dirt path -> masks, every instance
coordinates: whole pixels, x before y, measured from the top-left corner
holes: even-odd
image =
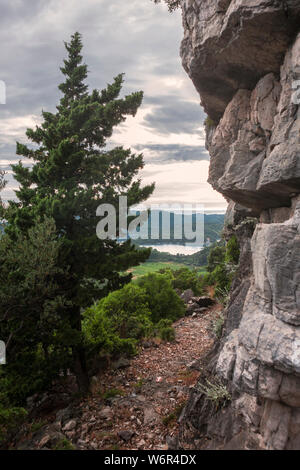
[[[176,339],[175,343],[167,343],[151,345],[141,348],[140,354],[131,361],[129,367],[113,371],[109,370],[104,374],[94,379],[92,396],[81,404],[81,417],[74,431],[65,431],[65,435],[80,449],[108,449],[112,450],[123,449],[166,449],[176,434],[178,429],[177,420],[188,397],[189,388],[195,385],[199,376],[199,372],[192,363],[205,355],[213,345],[213,338],[210,330],[211,322],[220,306],[214,306],[203,315],[195,317],[185,317],[175,323]]]

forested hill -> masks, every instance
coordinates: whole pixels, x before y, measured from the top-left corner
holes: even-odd
[[[179,224],[182,224],[182,232],[184,235],[184,223],[191,223],[194,231],[196,227],[196,221],[203,224],[201,215],[196,213],[179,218],[175,216],[174,212],[167,213],[166,211],[152,211],[152,216],[150,213],[148,220],[148,229],[149,239],[144,239],[142,238],[134,242],[145,245],[150,244],[151,245],[169,243],[180,244],[190,241],[183,237],[180,241],[174,237],[174,231],[180,228]],[[212,243],[220,239],[221,234],[224,224],[224,220],[225,214],[204,214],[204,242],[208,237]],[[162,226],[163,220],[167,220],[170,219],[170,238],[163,238],[162,233]],[[152,228],[152,224],[154,224],[153,229],[159,231],[159,239],[153,240],[150,235]]]

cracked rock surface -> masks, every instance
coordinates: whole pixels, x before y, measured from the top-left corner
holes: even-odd
[[[195,392],[191,397],[181,431],[182,445],[187,446],[192,434],[187,431],[191,426],[197,435],[192,444],[202,448],[234,448],[300,449],[300,111],[295,82],[300,80],[300,1],[234,0],[182,0],[184,35],[181,50],[183,65],[200,94],[201,102],[209,117],[206,124],[206,145],[210,155],[209,183],[229,201],[225,225],[226,238],[236,234],[240,243],[241,252],[239,270],[233,283],[224,333],[219,346],[208,366],[209,372],[225,381],[232,397],[231,403],[224,410],[212,410],[203,397]]]

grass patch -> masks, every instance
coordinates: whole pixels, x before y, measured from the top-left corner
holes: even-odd
[[[168,426],[176,422],[179,418],[185,405],[185,402],[181,402],[183,403],[178,404],[172,412],[167,415],[163,417],[162,421],[165,426]]]
[[[223,313],[221,312],[219,313],[218,313],[212,321],[211,324],[211,330],[217,339],[220,339],[222,335],[223,328],[225,321],[225,317]]]
[[[134,387],[136,391],[140,391],[142,387],[144,384],[144,379],[139,379],[134,385]]]
[[[75,450],[75,448],[72,444],[68,439],[63,439],[57,443],[53,449],[54,450]]]
[[[99,392],[100,395],[103,400],[106,400],[117,397],[118,396],[124,396],[125,394],[125,392],[123,390],[115,388],[111,388],[113,389],[107,389],[107,390],[103,392]]]
[[[37,432],[41,429],[48,424],[47,421],[38,420],[40,421],[35,421],[31,423],[30,428],[32,433],[36,433]]]
[[[225,385],[224,385],[220,383],[211,383],[210,381],[206,380],[206,384],[204,384],[198,383],[196,387],[197,390],[201,392],[205,395],[207,399],[213,402],[216,408],[218,408],[221,406],[225,406],[225,404],[229,401],[231,401],[231,396]]]
[[[183,265],[179,263],[171,262],[146,262],[130,269],[129,272],[132,272],[133,278],[137,278],[145,275],[159,271],[160,269],[169,268],[182,268]]]

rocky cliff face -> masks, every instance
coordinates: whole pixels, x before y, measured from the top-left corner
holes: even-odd
[[[209,182],[230,201],[227,216],[227,233],[237,233],[241,246],[240,269],[233,284],[224,335],[208,366],[210,372],[225,381],[233,396],[230,405],[215,411],[202,394],[194,392],[188,405],[182,427],[182,442],[187,439],[187,428],[200,438],[198,445],[216,448],[244,448],[299,449],[300,445],[300,111],[300,94],[296,90],[300,74],[300,0],[182,0],[184,35],[181,52],[184,67],[200,94],[201,102],[209,117],[206,127],[207,145],[211,158]]]

